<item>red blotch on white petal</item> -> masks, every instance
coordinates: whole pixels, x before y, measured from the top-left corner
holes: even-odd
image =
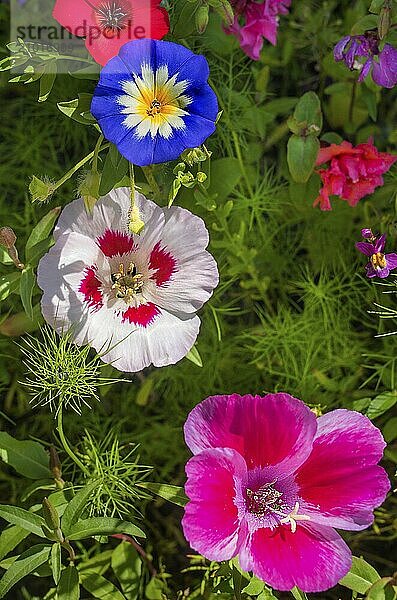
[[[150,256],[149,267],[155,271],[153,278],[158,286],[160,286],[169,281],[172,275],[176,270],[176,259],[168,252],[160,246],[160,242],[158,242],[153,249]]]
[[[117,255],[123,255],[131,252],[135,247],[133,238],[129,234],[119,231],[115,231],[108,229],[97,239],[97,243],[104,255],[111,258]]]
[[[96,269],[95,265],[85,269],[85,275],[80,284],[79,290],[84,296],[85,300],[90,307],[98,309],[103,306],[103,298],[101,290],[101,282],[97,279],[96,274]]]
[[[132,324],[141,326],[146,327],[153,323],[156,317],[160,314],[160,309],[152,303],[146,303],[148,304],[143,304],[138,307],[130,307],[122,313],[122,321],[125,322],[127,321]]]

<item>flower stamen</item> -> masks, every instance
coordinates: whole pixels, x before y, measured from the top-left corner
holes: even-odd
[[[139,273],[135,264],[131,262],[126,272],[123,264],[119,264],[119,270],[111,275],[112,289],[116,290],[116,298],[124,299],[127,304],[131,304],[137,294],[141,292],[144,284],[143,275]]]
[[[387,266],[387,262],[385,256],[382,252],[377,252],[372,255],[370,259],[372,265],[375,269],[380,270],[386,267]]]

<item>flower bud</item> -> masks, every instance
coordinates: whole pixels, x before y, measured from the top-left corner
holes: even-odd
[[[54,478],[57,482],[62,482],[63,485],[64,483],[62,479],[62,472],[61,463],[57,452],[54,446],[50,446],[50,457],[49,466]]]
[[[43,202],[47,200],[51,197],[55,190],[55,185],[48,180],[42,180],[34,176],[33,176],[29,186],[29,190],[32,198],[32,202],[38,201]]]
[[[388,33],[390,29],[391,23],[391,11],[390,6],[384,6],[381,10],[379,15],[378,26],[378,35],[380,40],[384,39]]]
[[[51,504],[47,498],[44,498],[43,503],[42,501],[43,514],[46,524],[52,531],[56,531],[60,526],[60,519],[55,507]]]
[[[199,34],[203,34],[206,30],[208,25],[209,19],[209,6],[205,4],[206,5],[201,5],[196,12],[195,17],[196,28]]]
[[[13,247],[15,244],[17,239],[16,235],[13,230],[9,227],[4,227],[0,228],[0,244],[4,246],[4,247],[8,249]]]
[[[93,171],[88,171],[83,177],[79,184],[78,189],[78,193],[82,196],[87,212],[91,213],[96,202],[100,196],[99,191],[101,179],[100,173]]]
[[[142,231],[145,225],[144,221],[140,218],[140,215],[138,207],[135,204],[131,209],[129,216],[129,229],[131,233],[136,234],[140,234]]]

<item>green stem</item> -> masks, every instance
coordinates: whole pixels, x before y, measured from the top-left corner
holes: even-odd
[[[98,159],[99,153],[101,149],[101,145],[105,137],[101,134],[98,139],[97,143],[94,150],[94,154],[92,166],[93,171],[96,173],[98,172]]]
[[[63,428],[63,408],[61,403],[59,407],[57,418],[57,428],[62,445],[64,449],[69,456],[73,461],[86,475],[91,476],[87,468],[82,462],[76,455],[71,448],[64,433]]]
[[[233,139],[236,153],[240,166],[241,171],[247,187],[249,193],[252,199],[254,194],[253,191],[243,160],[241,149],[238,138],[237,133],[233,130],[232,135]]]
[[[67,181],[81,168],[91,160],[95,157],[96,149],[86,156],[78,163],[63,176],[54,186],[53,191],[55,191],[58,189]],[[110,147],[110,143],[107,143],[98,150],[102,151]]]
[[[142,170],[149,185],[151,186],[154,193],[154,197],[159,200],[161,196],[161,191],[159,186],[154,176],[153,170],[154,169],[150,166],[146,167],[142,167]]]

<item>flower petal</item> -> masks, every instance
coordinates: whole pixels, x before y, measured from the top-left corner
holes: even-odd
[[[204,451],[190,460],[185,467],[188,478],[185,489],[190,501],[186,506],[182,524],[185,536],[191,547],[210,560],[222,561],[230,559],[237,554],[238,547],[239,529],[238,510],[234,501],[237,492],[246,478],[247,471],[244,459],[236,451],[229,449],[214,449]]]
[[[342,409],[330,412],[318,419],[318,431],[314,441],[312,453],[306,462],[300,467],[296,480],[300,488],[300,495],[305,503],[302,507],[303,512],[310,515],[316,522],[348,530],[360,530],[369,526],[373,520],[373,510],[383,502],[391,485],[383,468],[376,466],[382,456],[385,443],[379,430],[362,414]]]
[[[247,395],[243,396],[238,395],[209,397],[192,410],[185,424],[185,441],[194,454],[211,447],[227,447],[235,449],[245,458],[248,468],[261,467],[277,465],[287,473],[292,473],[308,457],[317,426],[315,415],[299,400],[285,393],[276,393],[263,397]]]
[[[269,528],[263,528],[256,531],[249,545],[241,550],[239,556],[241,567],[247,571],[252,571],[258,577],[275,589],[285,591],[289,591],[296,586],[304,592],[319,592],[324,591],[335,586],[341,578],[347,574],[351,565],[351,553],[348,547],[339,535],[332,528],[315,525],[303,525],[299,524],[294,534],[288,526],[282,526],[273,531]]]
[[[168,310],[175,310],[187,313],[195,312],[211,297],[213,290],[218,284],[219,278],[216,262],[210,254],[205,251],[209,241],[208,232],[202,219],[179,207],[172,207],[166,214],[166,223],[161,235],[160,247],[174,259],[175,265],[169,280],[158,286],[152,292],[153,300],[160,306]]]
[[[358,251],[362,253],[367,256],[371,256],[376,253],[376,251],[373,244],[372,244],[368,242],[357,242],[355,245]]]

